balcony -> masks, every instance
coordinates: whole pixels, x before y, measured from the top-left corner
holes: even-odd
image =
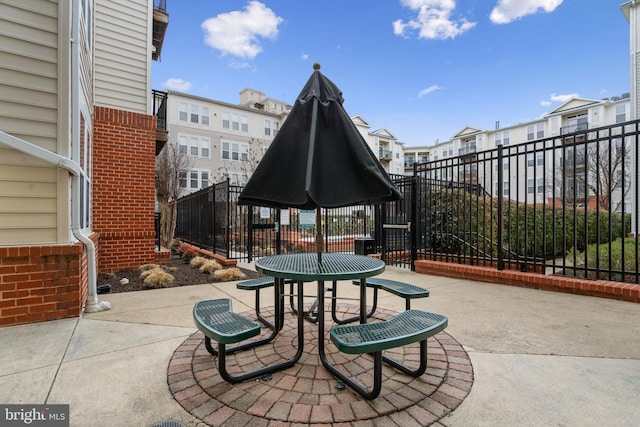
[[[153,115],[156,116],[157,121],[156,126],[156,156],[162,151],[168,140],[167,117],[167,101],[168,93],[166,92],[156,90],[152,90],[153,110]]]
[[[390,161],[392,158],[392,153],[390,150],[386,150],[380,149],[379,152],[379,160],[382,161]]]
[[[470,145],[459,148],[458,155],[462,156],[475,153],[477,152],[476,144],[474,143],[475,144],[470,144]]]
[[[560,134],[563,135],[574,133],[576,132],[585,131],[589,129],[589,124],[586,122],[580,122],[582,123],[573,124],[569,124],[565,126],[560,128]]]
[[[166,0],[154,0],[153,19],[153,35],[152,40],[153,46],[152,59],[157,61],[160,58],[167,27],[169,22],[169,16],[166,10]]]

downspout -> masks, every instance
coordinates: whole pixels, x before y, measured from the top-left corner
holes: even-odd
[[[82,135],[80,135],[80,125],[79,68],[80,64],[79,57],[79,42],[80,32],[79,28],[80,18],[80,5],[79,0],[73,0],[72,5],[70,52],[70,83],[71,147],[71,157],[79,168],[78,161],[80,157],[80,146]],[[86,247],[87,253],[88,287],[88,294],[84,312],[91,313],[110,309],[110,304],[106,301],[98,304],[96,274],[97,270],[95,245],[91,239],[82,232],[80,225],[81,208],[80,203],[80,179],[83,179],[83,173],[72,175],[71,226],[73,235]]]
[[[95,246],[91,240],[80,231],[78,218],[80,214],[79,197],[79,192],[75,190],[79,189],[79,180],[82,176],[82,170],[77,162],[71,160],[60,155],[1,131],[0,132],[0,144],[2,144],[56,166],[69,172],[72,179],[72,231],[74,235],[80,242],[84,244],[87,250],[88,268],[88,299],[85,308],[85,312],[94,312],[107,310],[111,305],[107,302],[103,302],[98,305],[97,298],[96,265]]]

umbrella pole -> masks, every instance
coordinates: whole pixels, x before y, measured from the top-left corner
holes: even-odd
[[[321,229],[321,208],[317,206],[316,211],[316,248],[318,259],[318,263],[322,263],[323,240],[323,235]]]

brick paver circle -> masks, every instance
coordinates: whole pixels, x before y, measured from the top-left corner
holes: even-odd
[[[214,426],[260,426],[302,424],[337,424],[350,425],[359,421],[370,421],[377,425],[425,426],[434,423],[457,407],[468,394],[473,383],[473,368],[467,353],[457,341],[444,331],[428,339],[428,367],[426,373],[417,378],[405,375],[387,365],[383,367],[383,386],[379,397],[373,400],[366,400],[349,388],[339,389],[335,378],[323,367],[317,352],[317,324],[305,322],[305,347],[301,360],[293,367],[273,374],[271,380],[255,379],[232,385],[222,380],[217,369],[217,358],[208,353],[204,344],[204,335],[198,331],[185,340],[175,351],[168,366],[168,386],[175,400],[191,414],[206,424]],[[297,351],[296,316],[287,313],[284,329],[272,343],[227,356],[227,368],[232,374],[255,369],[292,356]],[[326,353],[331,362],[370,387],[372,383],[372,358],[367,355],[350,355],[339,352],[326,336]],[[415,367],[419,358],[419,347],[415,344],[388,351],[384,354]],[[353,316],[356,312],[357,306],[344,304],[337,307],[340,316]],[[379,308],[371,321],[384,320],[395,313]],[[261,310],[264,315],[269,317],[274,314],[272,307]],[[327,330],[333,325],[328,312]],[[246,312],[245,316],[255,318],[254,312]],[[267,335],[271,330],[265,329],[262,334]]]

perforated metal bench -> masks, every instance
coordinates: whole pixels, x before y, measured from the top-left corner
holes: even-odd
[[[366,278],[366,286],[373,289],[373,300],[371,308],[366,315],[369,318],[373,316],[377,308],[378,298],[378,290],[383,290],[401,297],[405,299],[405,310],[411,310],[411,299],[430,297],[429,296],[430,293],[428,289],[398,281],[373,277]],[[353,322],[359,319],[359,315],[342,319],[338,319],[336,315],[336,306],[337,292],[335,283],[332,290],[332,316],[334,322],[341,325]],[[353,285],[360,286],[360,280],[352,280]]]
[[[236,286],[238,289],[255,291],[255,312],[258,319],[266,326],[272,329],[275,329],[274,323],[268,320],[261,314],[260,309],[260,293],[261,289],[272,287],[274,286],[275,280],[273,277],[267,276],[238,282]]]
[[[237,375],[230,375],[226,368],[227,344],[237,343],[260,335],[261,325],[254,321],[232,311],[232,301],[228,298],[201,301],[194,304],[193,315],[195,325],[205,336],[205,344],[209,352],[213,355],[218,355],[218,369],[221,376],[226,382],[235,383],[290,367],[294,365],[302,354],[302,346],[299,345],[298,351],[294,357],[286,361]],[[234,348],[234,351],[253,347],[262,341],[258,341]],[[217,351],[211,346],[211,340],[217,341],[218,345]]]
[[[374,399],[379,395],[382,385],[382,365],[383,361],[404,373],[417,378],[427,370],[427,339],[432,336],[444,330],[448,324],[448,318],[442,315],[418,310],[408,310],[384,321],[372,323],[335,326],[330,329],[330,338],[339,351],[349,354],[357,354],[372,353],[374,360],[374,367],[373,371],[374,381],[373,387],[370,391],[364,386],[345,374],[334,366],[323,362],[332,373],[351,388],[367,399]],[[383,356],[382,351],[403,346],[417,342],[420,342],[420,364],[417,369],[411,368],[393,359]]]

